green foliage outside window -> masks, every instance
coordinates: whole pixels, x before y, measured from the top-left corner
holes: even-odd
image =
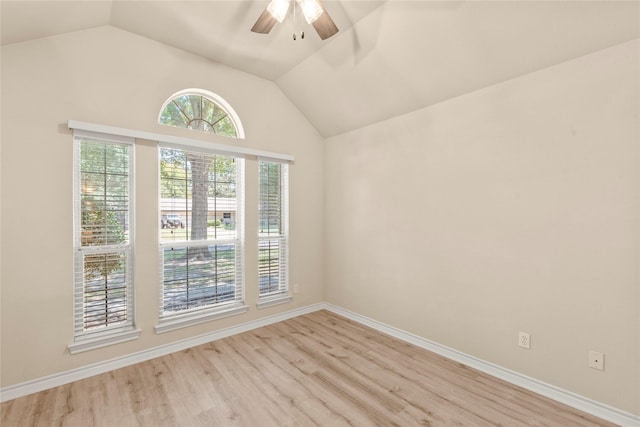
[[[171,126],[181,127],[233,137],[237,137],[235,125],[225,110],[213,101],[204,96],[197,94],[184,94],[172,99],[165,107],[161,113],[159,123]]]
[[[116,144],[94,143],[87,141],[82,143],[81,154],[81,243],[83,247],[94,246],[120,245],[128,242],[128,232],[126,228],[126,217],[128,213],[128,191],[129,179],[128,175],[129,161],[128,147]],[[84,258],[84,272],[86,278],[98,276],[106,277],[110,274],[121,269],[124,258],[123,252],[114,252],[106,256],[102,254],[86,254]]]

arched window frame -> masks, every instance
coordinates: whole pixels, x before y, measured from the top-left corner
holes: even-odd
[[[222,97],[210,91],[196,88],[189,88],[177,92],[171,95],[163,104],[158,114],[157,123],[164,125],[161,121],[162,114],[170,103],[180,96],[191,95],[201,96],[209,100],[225,111],[232,123],[236,131],[236,135],[235,139],[245,139],[245,133],[239,116],[230,104]]]

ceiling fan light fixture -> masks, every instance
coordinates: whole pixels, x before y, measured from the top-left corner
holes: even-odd
[[[286,16],[289,6],[289,0],[272,0],[267,7],[267,11],[279,22],[282,23],[282,22]]]
[[[300,6],[301,9],[307,23],[310,24],[317,20],[323,13],[323,9],[318,0],[296,0]]]
[[[312,25],[322,40],[324,40],[336,34],[339,30],[327,11],[323,7],[319,0],[294,0],[294,11],[293,15],[295,25],[296,16],[295,9],[298,4],[307,23]],[[293,0],[270,0],[267,6],[262,12],[251,29],[252,32],[263,34],[268,34],[277,22],[281,23],[286,17],[290,4]]]

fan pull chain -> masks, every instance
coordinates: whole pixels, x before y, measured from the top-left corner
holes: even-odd
[[[296,28],[298,24],[297,16],[296,11],[296,6],[297,0],[290,0],[293,1],[293,12],[294,24],[293,41],[297,40],[296,32]],[[301,31],[300,36],[301,39],[304,39],[304,31]]]

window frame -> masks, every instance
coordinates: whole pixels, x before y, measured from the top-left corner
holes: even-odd
[[[159,112],[157,122],[164,126],[171,126],[180,128],[191,129],[188,127],[176,126],[168,124],[162,123],[162,115],[168,105],[181,96],[191,96],[189,95],[199,96],[205,98],[223,110],[234,126],[236,132],[236,136],[230,138],[241,139],[245,139],[245,133],[240,118],[233,108],[225,99],[213,92],[196,88],[191,88],[187,89],[181,90],[171,95],[163,104]],[[208,134],[222,135],[214,132],[209,132],[201,131]]]
[[[74,236],[73,244],[74,260],[73,322],[74,342],[68,345],[69,352],[73,354],[123,342],[138,339],[142,331],[136,328],[135,314],[134,259],[135,219],[135,146],[133,138],[74,129],[73,136],[73,189],[74,209],[73,214]],[[126,146],[128,150],[128,164],[127,179],[128,207],[125,221],[128,225],[128,243],[110,244],[97,246],[83,245],[82,240],[83,229],[82,222],[82,198],[84,194],[82,189],[81,152],[83,143]],[[84,257],[95,254],[120,253],[125,257],[125,310],[126,322],[111,325],[101,326],[91,329],[85,329],[85,268]]]
[[[238,139],[232,139],[225,136],[214,134],[206,134],[206,140],[201,140],[179,136],[93,123],[69,119],[66,126],[75,133],[84,133],[101,136],[108,140],[113,139],[119,140],[123,138],[131,142],[138,140],[157,142],[159,146],[191,150],[202,150],[216,154],[228,155],[243,159],[243,165],[245,157],[256,158],[263,157],[273,161],[278,161],[292,165],[295,161],[294,155],[251,148],[260,145],[260,141],[250,138],[244,138],[244,133],[238,121]],[[220,317],[225,317],[246,312],[249,308],[245,306],[235,312],[219,313],[207,318],[191,319],[185,319],[174,327],[168,324],[156,325],[156,334],[208,321]],[[127,337],[114,336],[111,342],[103,345],[135,339],[139,337],[141,331],[137,328],[134,335]],[[242,136],[241,142],[245,143],[249,146],[231,145],[227,141],[237,141]],[[242,242],[244,252],[246,243],[243,233]],[[87,344],[87,350],[98,347]],[[244,190],[241,202],[244,211]],[[131,202],[136,202],[134,194]],[[74,346],[81,352],[80,346]],[[70,351],[75,352],[70,344]],[[242,173],[243,181],[246,175]],[[242,221],[243,225],[245,221],[243,217]]]
[[[214,239],[194,240],[162,241],[159,228],[159,290],[158,323],[155,327],[155,332],[159,334],[217,319],[244,313],[250,308],[245,304],[245,285],[244,281],[245,257],[244,218],[244,189],[245,159],[243,155],[239,154],[232,155],[227,152],[221,153],[214,149],[204,149],[200,147],[178,147],[174,145],[160,142],[158,148],[158,166],[161,160],[161,149],[167,149],[187,151],[213,155],[221,155],[235,158],[236,220],[236,235],[234,239]],[[164,275],[164,249],[170,247],[186,248],[219,245],[222,244],[233,244],[235,248],[235,263],[234,274],[235,297],[232,301],[228,301],[172,312],[164,312]],[[158,168],[158,192],[160,200],[161,181],[160,168]],[[159,202],[158,211],[158,224],[160,224],[162,213],[162,207]]]
[[[275,305],[287,303],[292,300],[289,283],[289,167],[289,163],[278,159],[258,157],[258,230],[258,301],[256,305],[258,309],[269,307]],[[262,196],[261,190],[262,188],[262,176],[260,172],[262,163],[267,163],[278,164],[280,168],[280,175],[279,179],[280,185],[280,216],[279,220],[280,224],[279,231],[281,232],[276,235],[269,234],[265,235],[261,235],[260,230],[260,223],[262,220],[260,208]],[[265,242],[277,242],[278,252],[278,289],[263,294],[260,290],[261,279],[260,264],[260,257],[261,245]]]

